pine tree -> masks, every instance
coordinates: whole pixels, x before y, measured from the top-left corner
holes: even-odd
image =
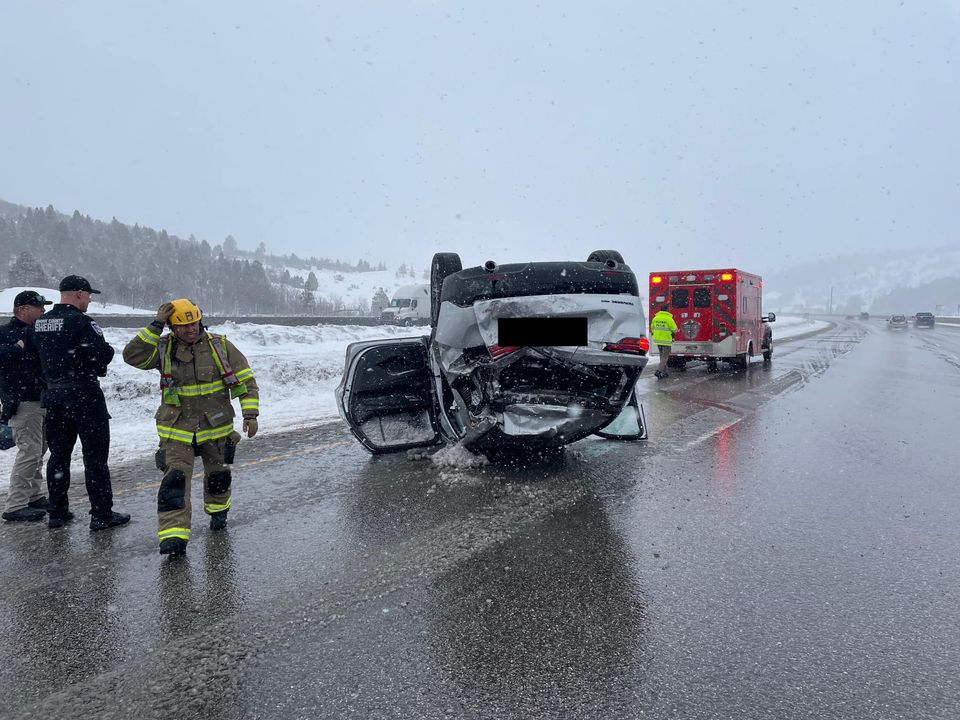
[[[316,276],[312,270],[310,272],[304,286],[306,290],[312,292],[317,290],[319,286],[318,280]]]
[[[31,253],[24,251],[19,254],[11,265],[8,275],[9,283],[11,287],[27,286],[32,287],[44,287],[47,283],[47,278],[41,265]]]
[[[374,316],[379,316],[384,308],[388,306],[390,301],[383,287],[379,287],[376,291],[370,303],[370,314]]]

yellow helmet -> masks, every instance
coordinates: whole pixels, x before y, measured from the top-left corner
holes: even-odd
[[[192,300],[185,298],[180,298],[172,301],[175,310],[169,320],[172,325],[188,325],[200,321],[202,317],[202,313],[200,309]]]

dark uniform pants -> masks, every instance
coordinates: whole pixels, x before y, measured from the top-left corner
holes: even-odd
[[[191,529],[191,482],[196,455],[201,456],[204,472],[204,510],[210,515],[230,509],[231,499],[231,473],[228,466],[223,460],[227,439],[206,442],[198,445],[163,438],[160,442],[160,450],[164,465],[162,469],[164,474],[158,494],[159,540],[173,537],[189,540]]]
[[[78,437],[81,443],[87,493],[91,504],[90,513],[95,516],[107,516],[112,512],[113,500],[108,460],[110,441],[109,416],[103,394],[99,387],[74,392],[69,398],[51,397],[52,392],[45,398],[46,412],[46,438],[50,453],[46,473],[51,515],[62,515],[68,508],[71,456]]]

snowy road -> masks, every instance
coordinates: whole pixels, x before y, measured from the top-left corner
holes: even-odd
[[[960,333],[950,329],[890,333],[880,324],[843,321],[823,333],[778,346],[773,364],[708,374],[703,366],[640,385],[652,435],[647,443],[579,442],[553,464],[525,468],[465,467],[401,456],[370,458],[337,423],[254,439],[239,462],[231,527],[217,536],[198,526],[185,562],[161,562],[153,542],[156,473],[143,459],[117,467],[117,505],[135,515],[129,527],[91,535],[81,522],[57,533],[38,526],[0,527],[0,685],[23,704],[5,707],[8,716],[309,718],[324,717],[403,718],[953,718],[960,703],[958,577],[960,503],[955,488],[960,450],[951,439],[959,388]]]

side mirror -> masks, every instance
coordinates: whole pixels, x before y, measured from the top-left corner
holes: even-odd
[[[768,313],[767,317],[761,319],[763,320],[763,321],[772,323],[776,321],[776,317],[775,313],[770,312],[772,313]]]

